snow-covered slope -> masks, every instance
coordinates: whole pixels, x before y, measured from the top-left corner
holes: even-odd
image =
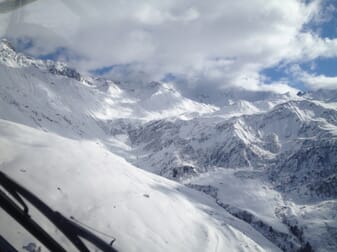
[[[78,220],[116,237],[117,241],[115,246],[122,251],[195,251],[241,251],[242,246],[247,251],[259,251],[276,249],[273,245],[243,222],[233,219],[228,213],[224,212],[207,197],[176,183],[133,167],[121,158],[105,150],[101,145],[94,141],[77,141],[63,138],[49,133],[45,133],[31,128],[0,120],[1,169],[27,187],[53,207],[67,216],[73,216]],[[18,233],[12,230],[13,234],[2,231],[0,232],[13,243],[23,245],[28,244],[30,238],[18,238]],[[0,226],[4,227],[6,219],[5,213],[1,212],[0,219]],[[212,218],[208,213],[211,212],[218,217]],[[5,230],[11,230],[7,224]]]
[[[121,200],[134,194],[140,196],[136,203],[125,203],[122,208],[126,215],[118,214],[120,228],[125,221],[128,230],[123,230],[131,240],[136,241],[134,249],[148,236],[152,237],[147,246],[152,251],[167,249],[193,251],[223,251],[214,247],[218,238],[220,245],[246,250],[257,249],[294,251],[309,245],[319,251],[336,251],[337,243],[333,230],[337,227],[337,216],[333,214],[337,204],[336,164],[337,148],[337,105],[334,92],[320,91],[297,95],[230,88],[214,94],[192,94],[180,89],[171,83],[125,83],[85,76],[61,63],[33,59],[16,52],[7,41],[0,42],[0,111],[2,144],[10,151],[0,156],[1,167],[37,192],[56,184],[36,183],[36,179],[49,181],[49,173],[56,177],[55,183],[63,180],[64,174],[77,175],[79,185],[87,184],[92,193],[85,191],[90,197],[79,207],[73,206],[71,196],[67,199],[43,196],[52,206],[61,207],[68,215],[79,211],[78,217],[94,225],[102,220],[113,218],[108,210],[113,201],[106,200],[108,193]],[[179,217],[189,222],[179,222],[176,215],[166,218],[171,221],[170,232],[177,234],[189,226],[192,237],[183,236],[171,244],[165,242],[167,236],[172,237],[155,221],[169,217],[166,204],[161,202],[166,202],[180,213]],[[85,204],[89,205],[104,204],[94,213],[103,217],[93,220],[82,210]],[[70,180],[64,179],[64,186],[76,196],[82,195],[78,188],[70,186]],[[37,158],[40,150],[51,159],[45,173],[41,172],[47,161]],[[122,236],[116,228],[104,222],[99,228]],[[135,214],[137,205],[152,200],[144,209],[144,215]],[[36,164],[31,173],[19,171],[25,163]],[[140,170],[135,167],[181,182],[175,183]],[[142,197],[151,193],[159,194],[157,204],[153,197]],[[132,250],[131,244],[125,245],[121,239],[120,248]],[[198,217],[187,214],[186,203]],[[209,241],[199,235],[208,229]],[[194,236],[190,248],[184,239],[190,239]],[[248,248],[238,242],[241,236]],[[231,225],[232,234],[228,235],[227,225]],[[145,210],[152,209],[150,217]],[[116,169],[111,163],[119,163]],[[27,128],[10,122],[32,127]],[[62,162],[56,162],[61,157]]]
[[[26,110],[20,115],[16,112],[5,114],[12,115],[13,119],[20,120],[24,117],[30,116],[37,120],[42,117],[48,116],[50,120],[63,121],[58,116],[65,115],[63,126],[74,120],[75,125],[84,112],[89,117],[97,118],[101,120],[117,118],[133,118],[145,120],[176,116],[200,115],[206,113],[211,113],[217,109],[213,106],[199,103],[181,96],[173,87],[168,84],[163,85],[155,82],[149,83],[135,89],[125,83],[117,83],[107,80],[81,76],[77,71],[58,62],[36,60],[15,52],[7,41],[0,43],[0,72],[2,84],[2,98],[6,103],[24,105],[16,109]],[[40,110],[46,110],[43,115],[33,115]],[[43,104],[47,95],[49,104]],[[49,107],[40,109],[36,107],[45,105]],[[39,124],[38,121],[32,124]],[[75,126],[81,129],[80,125]],[[32,96],[36,99],[31,100]]]
[[[305,147],[308,148],[311,142],[319,146],[329,140],[332,146],[336,143],[337,129],[337,110],[328,109],[306,100],[290,101],[276,106],[268,112],[250,115],[236,116],[226,119],[219,117],[198,118],[191,120],[159,120],[149,122],[138,127],[126,128],[126,133],[129,137],[130,144],[134,146],[135,153],[138,157],[136,161],[143,167],[168,177],[179,177],[185,175],[176,172],[182,168],[186,174],[190,172],[195,173],[202,172],[213,166],[224,167],[267,167],[272,163],[284,161],[284,155],[297,152]],[[334,161],[327,161],[326,168],[334,170]],[[328,153],[336,153],[331,148]],[[315,169],[312,165],[309,169]],[[116,127],[115,123],[112,127]]]

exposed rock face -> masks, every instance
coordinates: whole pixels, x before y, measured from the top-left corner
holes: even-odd
[[[330,199],[335,199],[337,195],[337,138],[332,138],[328,139],[323,139],[315,141],[309,140],[303,142],[300,149],[294,153],[284,153],[275,166],[270,172],[270,177],[277,187],[279,189],[285,192],[295,192],[307,198]]]

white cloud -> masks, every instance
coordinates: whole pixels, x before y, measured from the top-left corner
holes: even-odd
[[[292,65],[289,69],[289,73],[291,74],[297,79],[304,83],[308,88],[315,89],[337,89],[337,76],[327,76],[320,74],[320,75],[309,73],[301,68],[298,64],[294,64],[296,65]]]
[[[320,75],[314,75],[306,74],[302,77],[302,81],[310,87],[314,89],[321,89],[319,88],[328,89],[337,89],[337,76],[329,77],[330,76]]]
[[[337,56],[337,39],[324,39],[309,31],[302,31],[303,25],[319,19],[322,13],[320,0],[307,1],[301,0],[242,0],[238,1],[226,0],[193,0],[142,0],[116,1],[102,0],[98,1],[80,0],[64,1],[42,0],[28,5],[10,17],[4,15],[0,16],[0,22],[8,25],[9,29],[3,29],[1,35],[16,37],[27,35],[35,38],[36,47],[31,53],[50,51],[58,46],[66,46],[83,57],[69,62],[84,71],[105,66],[120,64],[128,64],[128,71],[134,70],[145,74],[148,78],[159,79],[167,73],[182,75],[193,85],[213,85],[217,86],[236,85],[248,87],[263,86],[263,79],[259,74],[261,69],[275,65],[281,62],[294,62],[314,59],[319,56],[332,57]],[[113,70],[111,74],[117,74]]]
[[[309,33],[299,33],[296,43],[297,50],[293,50],[293,54],[289,58],[288,60],[292,60],[307,61],[312,60],[318,57],[326,57],[328,58],[337,57],[337,39],[321,38],[317,34],[313,34],[308,32]]]

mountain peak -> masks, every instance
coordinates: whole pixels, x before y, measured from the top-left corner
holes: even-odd
[[[0,40],[0,65],[1,63],[7,66],[16,68],[32,66],[32,65],[41,69],[46,70],[53,74],[65,76],[79,81],[82,79],[81,74],[74,69],[70,67],[65,63],[49,60],[46,61],[32,58],[16,51],[15,48],[8,39],[4,38]]]
[[[14,47],[10,42],[8,39],[4,38],[0,40],[0,48],[1,52],[3,50],[7,50],[14,51],[15,53],[15,49]]]
[[[81,74],[75,70],[75,69],[68,66],[64,63],[58,62],[48,61],[47,64],[48,71],[53,74],[65,76],[69,78],[75,79],[79,81],[82,79]]]
[[[17,52],[15,48],[9,40],[5,38],[4,38],[0,40],[0,63],[10,67],[17,68],[19,67],[31,65],[34,60],[22,54]]]

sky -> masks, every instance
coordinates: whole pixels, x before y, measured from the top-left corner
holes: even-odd
[[[337,89],[337,0],[331,0],[207,0],[101,0],[97,1],[85,0],[35,0],[14,11],[9,12],[1,11],[1,3],[6,0],[0,0],[0,36],[8,38],[15,44],[18,50],[43,59],[62,60],[83,72],[121,81],[137,82],[158,81],[168,81],[191,88],[207,88],[224,89],[228,87],[236,86],[251,90],[271,90],[277,92],[318,89]]]

